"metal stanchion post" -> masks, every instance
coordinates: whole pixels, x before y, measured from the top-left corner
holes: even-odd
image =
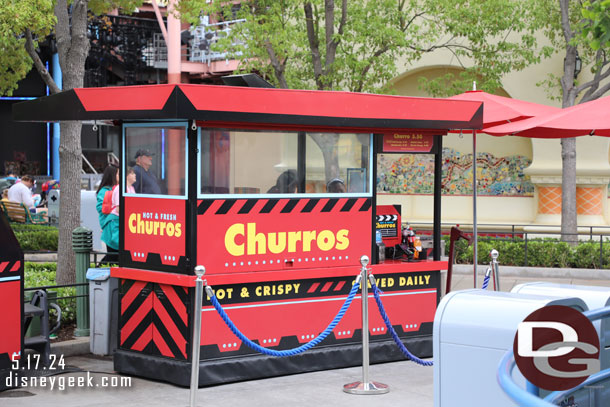
[[[490,253],[490,255],[492,259],[491,264],[493,272],[494,280],[494,288],[496,291],[500,291],[499,272],[499,264],[497,260],[499,256],[499,252],[497,250],[493,249]]]
[[[389,392],[389,388],[387,385],[369,380],[369,341],[368,306],[368,271],[367,266],[370,259],[366,256],[362,256],[360,260],[362,266],[361,275],[362,311],[362,332],[363,354],[363,365],[362,367],[363,377],[361,382],[355,382],[344,385],[343,391],[352,394],[383,394]]]
[[[198,388],[199,376],[200,343],[201,327],[201,313],[203,298],[203,287],[204,283],[202,277],[205,273],[205,267],[201,266],[196,266],[194,270],[197,276],[196,280],[194,308],[194,315],[192,346],[192,358],[191,362],[192,366],[191,372],[190,395],[190,407],[194,407],[196,404],[196,397]]]

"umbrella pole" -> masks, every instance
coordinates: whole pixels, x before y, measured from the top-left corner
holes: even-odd
[[[476,135],[476,130],[473,129],[473,164],[472,168],[473,172],[473,276],[474,280],[473,287],[476,288],[477,286],[477,272],[478,250],[477,218],[477,158]],[[473,81],[473,91],[476,91],[476,81]]]

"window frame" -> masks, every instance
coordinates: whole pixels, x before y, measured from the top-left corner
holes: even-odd
[[[123,123],[122,130],[122,148],[121,183],[122,181],[121,193],[126,197],[136,197],[162,199],[173,199],[188,200],[189,194],[189,139],[188,132],[189,125],[188,121],[180,121],[172,122],[166,121],[141,123]],[[150,194],[132,193],[126,193],[124,189],[125,185],[126,185],[125,174],[127,166],[126,151],[126,142],[127,140],[126,129],[131,128],[162,128],[165,127],[184,127],[185,148],[184,155],[184,169],[185,179],[184,177],[185,189],[183,195]]]
[[[373,172],[371,168],[374,164],[373,157],[373,151],[374,133],[369,133],[369,168],[367,172],[367,182],[370,187],[368,192],[358,193],[331,193],[327,192],[319,193],[269,193],[247,194],[219,194],[201,193],[201,184],[202,178],[201,174],[202,146],[202,130],[207,130],[248,131],[254,130],[246,128],[225,127],[221,128],[215,127],[204,127],[198,126],[197,131],[197,199],[290,199],[313,198],[369,198],[373,196],[373,190],[375,186],[373,183]],[[255,130],[266,131],[284,131],[293,132],[298,134],[301,130],[289,129],[276,129],[263,128]],[[333,132],[336,134],[354,134],[356,133],[344,131],[346,132]],[[325,129],[324,133],[331,133]],[[306,134],[311,131],[305,131]],[[346,185],[347,187],[347,180],[345,180]]]

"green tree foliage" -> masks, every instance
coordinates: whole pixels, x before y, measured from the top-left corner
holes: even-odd
[[[610,90],[610,84],[607,79],[610,75],[610,61],[607,56],[610,51],[610,2],[606,0],[592,0],[583,2],[566,0],[549,1],[545,0],[530,0],[532,9],[536,10],[539,21],[543,22],[542,31],[554,48],[554,52],[565,55],[562,76],[549,73],[546,78],[538,83],[546,88],[550,97],[561,101],[563,108],[600,98]],[[576,191],[576,142],[574,138],[566,138],[561,140],[562,150],[562,239],[575,245],[577,228]],[[588,68],[592,75],[582,82],[575,74],[577,55],[582,61],[582,66]]]
[[[583,18],[582,25],[582,33],[584,38],[589,40],[589,44],[594,52],[607,47],[610,42],[610,0],[598,0],[596,1],[584,1],[581,10],[581,14]]]
[[[30,29],[36,38],[43,38],[50,33],[56,21],[53,11],[53,0],[3,0],[0,10],[0,94],[10,96],[20,80],[25,77],[32,67],[32,61],[25,50],[25,29]]]
[[[420,81],[429,92],[437,96],[448,96],[471,90],[473,81],[477,81],[477,88],[492,93],[502,86],[502,77],[512,71],[519,71],[550,56],[553,51],[553,47],[537,44],[537,33],[544,25],[541,9],[532,7],[528,1],[485,0],[481,1],[455,0],[430,1],[434,6],[432,20],[444,37],[451,38],[442,47],[453,55],[447,59],[458,63],[462,69],[459,74],[449,73],[444,76],[429,80],[423,77]]]
[[[198,26],[202,17],[221,21],[242,20],[239,24],[232,25],[230,33],[216,43],[215,50],[228,53],[241,61],[241,71],[260,73],[277,87],[288,88],[390,93],[392,79],[398,76],[397,60],[409,64],[417,62],[427,53],[444,49],[465,68],[460,78],[446,77],[423,84],[434,94],[448,93],[456,89],[465,90],[469,88],[473,78],[479,79],[483,88],[492,90],[499,86],[502,75],[514,69],[521,69],[533,62],[537,62],[549,49],[537,50],[533,33],[539,26],[528,22],[529,9],[520,1],[490,0],[340,0],[258,0],[242,1],[239,7],[223,0],[181,0],[179,9],[182,18]],[[324,156],[326,180],[337,176],[336,142],[313,136]],[[227,32],[218,31],[219,36]]]
[[[60,91],[57,85],[46,69],[37,51],[38,42],[44,40],[49,33],[53,33],[62,72],[63,91],[83,86],[85,62],[89,52],[89,42],[87,35],[89,12],[96,14],[105,12],[117,8],[123,8],[124,12],[130,12],[143,2],[139,0],[3,0],[0,9],[0,93],[9,95],[17,86],[18,81],[24,78],[33,64],[53,94]],[[80,225],[80,171],[82,167],[81,157],[82,153],[80,132],[82,125],[78,122],[61,122],[60,127],[61,134],[59,147],[62,196],[60,207],[57,282],[64,284],[73,282],[75,278],[75,259],[71,244],[71,235],[73,230]]]
[[[503,75],[512,70],[521,69],[550,53],[550,47],[537,48],[534,33],[540,27],[539,20],[527,18],[532,14],[524,1],[488,0],[484,1],[446,0],[380,0],[375,2],[362,0],[339,1],[325,0],[255,0],[243,2],[238,9],[222,0],[184,0],[180,2],[182,17],[197,25],[201,15],[224,16],[224,20],[245,19],[244,23],[233,25],[230,35],[217,43],[217,49],[229,52],[242,61],[242,71],[258,71],[279,87],[289,88],[345,90],[369,92],[389,92],[389,82],[398,75],[397,60],[410,64],[417,62],[428,52],[445,50],[451,58],[461,64],[464,70],[459,77],[449,76],[424,83],[433,94],[446,94],[468,89],[475,78],[482,82],[482,87],[489,90],[497,88]]]

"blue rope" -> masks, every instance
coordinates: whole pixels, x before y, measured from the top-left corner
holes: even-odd
[[[489,283],[490,277],[490,275],[486,275],[483,281],[481,289],[483,290],[487,289]]]
[[[379,291],[373,279],[371,279],[371,283],[374,296],[379,309],[380,314],[383,319],[388,330],[395,342],[398,346],[404,355],[409,359],[420,365],[425,366],[432,366],[434,362],[430,361],[425,361],[419,358],[414,355],[407,349],[398,336],[391,323],[386,313],[383,305],[380,298]]]
[[[261,353],[273,356],[283,357],[296,355],[305,351],[313,347],[325,339],[340,321],[351,304],[353,299],[359,288],[360,284],[360,278],[357,278],[347,298],[336,316],[323,332],[315,338],[308,342],[296,348],[281,351],[265,348],[252,341],[243,334],[238,329],[230,319],[218,301],[213,293],[209,295],[211,290],[206,287],[212,304],[231,331],[245,344],[252,349]]]

